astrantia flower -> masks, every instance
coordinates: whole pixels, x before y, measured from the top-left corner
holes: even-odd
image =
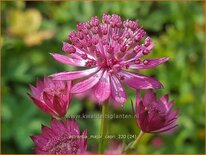
[[[33,96],[29,94],[30,97],[37,107],[38,107],[44,112],[48,113],[53,116],[62,117],[66,114],[69,106],[70,105],[71,97],[70,91],[71,87],[71,81],[67,81],[66,83],[62,81],[56,81],[52,80],[47,77],[45,77],[44,80],[44,82],[37,80],[37,86],[35,87],[31,85],[31,89]]]
[[[137,94],[136,109],[137,121],[138,125],[143,132],[148,133],[154,133],[167,132],[171,131],[177,126],[176,122],[177,118],[177,110],[172,111],[172,108],[174,103],[171,101],[169,101],[169,99],[168,95],[166,95],[162,96],[159,100],[157,99],[155,94],[152,90],[148,90],[145,94],[142,100],[138,91]]]
[[[79,128],[77,123],[72,120],[68,119],[64,122],[60,121],[61,120],[52,119],[51,122],[51,128],[50,128],[46,126],[42,126],[42,134],[37,136],[33,136],[31,137],[33,141],[35,144],[35,152],[39,154],[82,154],[86,152],[87,142],[87,130],[84,130],[81,135]]]
[[[52,55],[54,59],[62,63],[74,66],[87,67],[87,69],[77,71],[63,72],[52,75],[55,80],[72,80],[81,78],[85,78],[85,79],[75,84],[70,91],[73,93],[81,93],[93,88],[93,93],[99,103],[101,103],[108,99],[110,96],[113,101],[121,105],[126,101],[126,93],[121,83],[125,83],[129,86],[136,89],[152,89],[161,88],[162,86],[160,82],[152,78],[136,73],[128,71],[127,69],[139,69],[137,70],[152,68],[166,62],[169,58],[149,59],[143,59],[142,56],[147,55],[152,51],[153,44],[149,36],[148,38],[142,27],[138,27],[137,22],[129,20],[123,21],[121,20],[120,16],[114,14],[110,15],[104,14],[103,16],[102,23],[100,23],[98,18],[94,17],[89,21],[85,23],[79,23],[77,26],[78,31],[71,32],[68,38],[71,43],[64,43],[62,50],[68,54],[67,56],[54,53]]]

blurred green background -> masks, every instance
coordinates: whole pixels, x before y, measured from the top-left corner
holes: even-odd
[[[180,111],[178,123],[179,127],[176,133],[169,135],[145,135],[138,147],[137,153],[203,153],[205,152],[205,122],[204,118],[205,114],[204,82],[204,15],[203,2],[88,2],[30,2],[18,1],[16,2],[2,2],[2,13],[1,11],[2,25],[1,45],[2,51],[2,111],[2,153],[32,153],[33,144],[29,136],[40,133],[41,124],[49,124],[50,117],[46,114],[42,113],[28,98],[27,93],[29,90],[28,84],[34,84],[37,77],[41,78],[45,75],[49,75],[55,72],[73,69],[73,68],[54,61],[48,53],[51,52],[61,52],[62,42],[67,40],[67,36],[71,30],[75,29],[76,23],[81,22],[85,22],[95,15],[101,17],[103,13],[117,13],[124,19],[139,19],[139,25],[143,25],[146,31],[152,38],[155,44],[155,48],[150,56],[155,57],[165,56],[170,57],[170,61],[156,68],[140,72],[147,75],[154,76],[163,83],[165,88],[157,91],[159,95],[166,93],[171,95],[171,99],[175,100],[175,107],[178,107]],[[138,134],[139,131],[134,119],[114,119],[109,121],[109,134]],[[89,114],[98,113],[101,111],[99,107],[85,99],[81,101],[74,99],[69,110],[69,114]],[[100,123],[99,119],[78,119],[81,129],[87,128],[90,134],[98,134]],[[110,107],[110,113],[127,114],[132,114],[130,99],[135,99],[135,91],[128,89],[128,101],[122,110],[114,110]],[[98,141],[94,139],[88,140],[89,150],[95,150]],[[132,139],[122,139],[127,143]]]

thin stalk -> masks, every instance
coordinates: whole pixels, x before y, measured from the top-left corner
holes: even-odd
[[[67,116],[64,116],[59,119],[62,120],[64,122],[65,122],[67,118],[65,117]]]
[[[140,140],[141,138],[144,134],[143,130],[142,132],[141,130],[138,136],[131,146],[130,149],[134,149]]]
[[[103,153],[104,149],[105,141],[105,137],[107,133],[107,121],[106,116],[108,113],[108,104],[107,102],[103,104],[102,109],[102,115],[101,124],[100,133],[100,137],[101,137],[99,142],[98,151],[99,154]]]

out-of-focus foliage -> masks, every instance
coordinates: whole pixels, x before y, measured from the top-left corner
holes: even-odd
[[[2,129],[2,153],[32,153],[32,148],[33,144],[29,136],[35,134],[40,133],[41,124],[48,124],[50,117],[39,110],[35,106],[28,98],[27,93],[29,90],[28,83],[34,84],[37,77],[41,78],[46,75],[65,70],[75,69],[74,68],[55,62],[48,53],[50,52],[57,51],[61,52],[62,41],[66,41],[69,32],[75,28],[76,23],[86,21],[96,14],[99,18],[104,13],[117,13],[124,19],[139,19],[139,25],[143,25],[147,32],[152,38],[155,43],[155,47],[152,56],[157,57],[165,56],[170,57],[170,61],[154,69],[143,71],[145,74],[153,76],[163,82],[165,88],[157,91],[160,95],[167,93],[171,94],[171,99],[175,100],[175,106],[179,108],[179,126],[176,133],[169,135],[145,135],[138,147],[137,152],[142,153],[204,153],[205,126],[204,121],[204,61],[204,23],[203,2],[94,2],[28,2],[19,1],[15,2],[2,2],[2,34],[1,38],[2,58]],[[134,119],[114,119],[109,121],[109,134],[138,134],[139,131]],[[74,99],[69,110],[69,114],[92,114],[100,112],[100,107],[87,100],[82,100]],[[98,134],[100,123],[100,119],[77,119],[82,129],[87,128],[90,135]],[[128,103],[126,103],[122,110],[114,110],[110,107],[110,113],[117,113],[132,114],[130,99],[135,99],[135,91],[128,89]],[[97,143],[97,139],[88,139],[89,149],[94,150]],[[153,138],[161,138],[162,142],[159,148],[153,144]],[[132,139],[123,139],[128,144]]]

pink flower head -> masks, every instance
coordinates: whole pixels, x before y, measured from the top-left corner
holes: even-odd
[[[146,36],[146,33],[143,28],[138,26],[137,22],[129,20],[122,21],[119,15],[114,14],[112,15],[103,14],[102,23],[100,23],[98,18],[94,17],[89,21],[85,23],[79,23],[77,26],[78,31],[72,31],[68,38],[71,43],[64,43],[62,50],[69,55],[66,56],[55,53],[51,54],[55,60],[68,65],[86,67],[87,69],[75,71],[64,72],[53,74],[52,77],[56,80],[72,80],[81,78],[85,78],[85,79],[75,84],[71,89],[71,93],[81,93],[93,88],[92,92],[99,103],[102,103],[110,97],[112,101],[122,105],[126,100],[126,94],[122,84],[124,83],[135,89],[152,89],[163,88],[160,82],[150,77],[145,76],[138,73],[128,71],[127,69],[139,69],[137,70],[152,68],[157,66],[167,61],[169,58],[149,59],[143,59],[142,56],[149,54],[153,48],[153,44],[150,37]]]
[[[56,81],[52,80],[47,77],[45,77],[44,80],[44,82],[37,80],[37,86],[35,87],[31,85],[31,89],[33,96],[29,94],[30,97],[37,107],[38,107],[44,112],[48,113],[53,116],[62,117],[66,115],[69,105],[70,105],[71,97],[70,91],[71,87],[71,81],[67,81],[66,83],[62,81]]]
[[[82,154],[86,152],[87,144],[87,130],[84,130],[81,136],[79,128],[77,123],[70,119],[68,119],[64,122],[60,121],[61,120],[52,119],[51,122],[51,128],[50,128],[46,126],[42,126],[42,134],[37,136],[33,136],[31,137],[36,146],[35,147],[35,152],[39,154]]]
[[[174,105],[173,101],[169,101],[169,99],[168,95],[166,95],[162,96],[159,100],[157,99],[155,94],[152,90],[148,90],[145,94],[142,100],[138,91],[137,93],[136,110],[137,118],[137,122],[142,131],[146,133],[153,133],[168,132],[173,130],[177,125],[176,126],[177,114],[177,110],[172,111],[173,103]]]

